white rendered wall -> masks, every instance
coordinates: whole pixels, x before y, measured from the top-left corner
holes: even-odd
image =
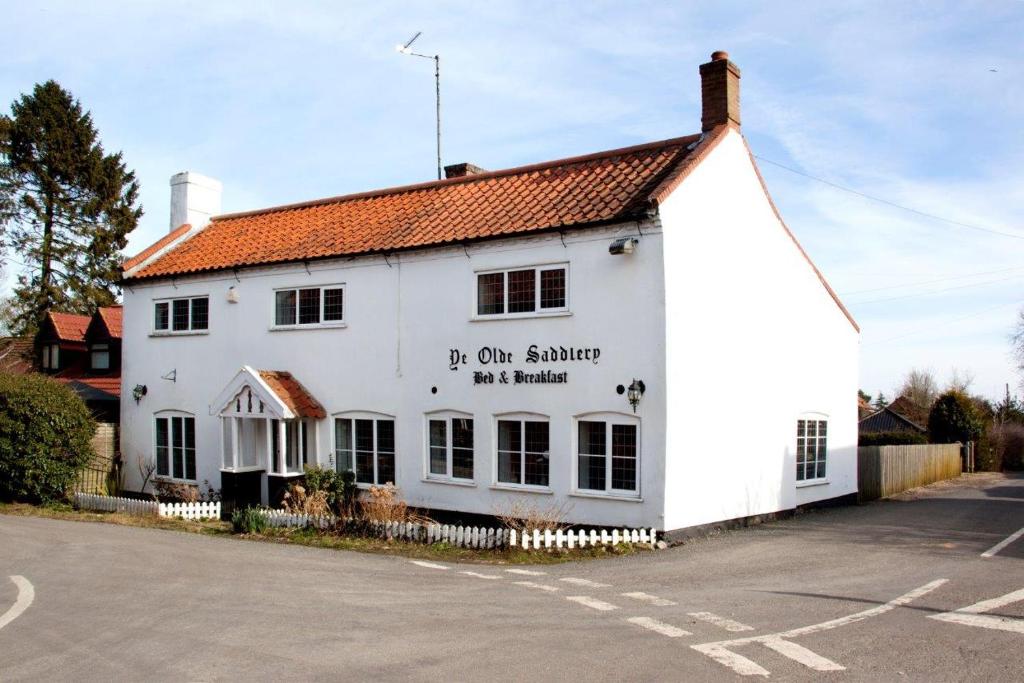
[[[372,411],[396,417],[397,483],[404,497],[415,506],[489,514],[512,498],[569,506],[569,519],[596,524],[663,527],[664,332],[661,237],[657,222],[646,224],[634,255],[610,256],[607,248],[615,237],[638,233],[637,224],[567,234],[517,239],[471,246],[392,255],[387,259],[371,257],[325,263],[239,271],[238,281],[231,273],[130,285],[124,292],[122,443],[130,489],[139,487],[136,457],[153,453],[153,413],[162,410],[182,410],[196,415],[198,480],[220,487],[220,425],[209,404],[242,366],[289,371],[323,404],[327,412]],[[644,380],[648,388],[639,407],[641,500],[625,501],[570,495],[575,469],[573,416],[590,412],[613,411],[633,415],[626,399],[614,390],[635,378]],[[474,322],[475,270],[543,264],[569,261],[569,316]],[[495,414],[515,411],[539,413],[550,417],[551,495],[495,490]],[[475,480],[471,487],[425,481],[425,412],[447,409],[471,413],[475,419]],[[346,328],[271,331],[274,288],[346,284]],[[210,296],[210,327],[208,335],[151,337],[153,298]],[[485,369],[568,371],[567,385],[472,385],[472,371],[482,367],[473,358],[484,345],[513,352],[513,363]],[[529,344],[601,348],[599,363],[577,362],[525,365],[522,358]],[[332,419],[319,422],[317,459],[326,464],[333,445]],[[458,348],[470,357],[467,367],[449,370],[449,349]],[[130,395],[135,384],[147,385],[148,393],[137,405]],[[240,302],[228,304],[226,294],[233,285]],[[176,382],[160,378],[176,370]]]
[[[799,505],[855,492],[857,428],[856,401],[859,335],[837,305],[774,214],[739,134],[732,130],[660,208],[665,248],[667,343],[666,529],[675,529],[790,509]],[[824,413],[828,420],[828,483],[799,488],[795,480],[796,422],[804,412]]]

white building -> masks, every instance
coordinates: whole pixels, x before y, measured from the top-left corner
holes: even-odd
[[[566,504],[571,522],[674,530],[771,514],[856,493],[858,331],[855,323],[777,214],[740,131],[738,70],[722,52],[700,68],[704,104],[701,134],[492,173],[467,164],[451,167],[445,180],[218,217],[220,183],[190,173],[172,178],[172,233],[125,264],[122,437],[130,488],[139,486],[135,458],[156,457],[160,476],[221,487],[229,501],[272,503],[283,482],[300,475],[304,463],[355,469],[360,483],[395,483],[409,504],[433,510],[491,514],[519,498],[542,506]]]

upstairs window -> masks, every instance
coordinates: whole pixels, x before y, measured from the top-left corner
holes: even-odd
[[[826,476],[827,442],[827,420],[805,419],[799,419],[797,424],[796,481],[824,480]]]
[[[502,316],[511,317],[568,311],[567,298],[568,267],[565,263],[560,265],[543,266],[477,273],[477,295],[476,314],[482,317]]]
[[[110,367],[110,353],[108,344],[104,343],[91,345],[90,354],[91,370],[108,370]]]
[[[331,285],[322,287],[284,289],[275,291],[275,310],[274,327],[295,327],[321,325],[336,325],[344,322],[344,285]]]
[[[195,297],[171,299],[154,302],[154,331],[158,333],[179,333],[202,332],[208,330],[209,316],[209,296]]]

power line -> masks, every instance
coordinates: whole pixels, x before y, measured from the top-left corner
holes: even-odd
[[[977,283],[970,283],[941,289],[883,298],[850,303],[850,305],[854,306],[899,300],[931,295],[962,289],[993,284],[1019,279],[1020,276],[1011,276],[1011,277]]]
[[[847,187],[832,182],[806,173],[755,154],[754,157],[759,160],[795,174],[821,183],[842,191],[876,202],[924,217],[960,227],[1006,237],[1024,240],[1024,234],[1006,232],[950,219],[909,207]]]
[[[948,329],[950,324],[956,322],[980,316],[986,313],[1012,305],[1016,306],[1022,303],[1014,300],[1013,302],[1007,302],[962,316],[944,321],[942,324],[942,329]],[[936,326],[930,326],[925,328],[921,328],[901,335],[871,342],[862,343],[862,346],[871,346],[883,344],[913,336],[923,333],[938,329]]]
[[[903,284],[858,290],[847,291],[839,293],[840,296],[850,296],[858,294],[868,293],[926,285],[931,284],[936,284],[984,275],[996,274],[1020,270],[1024,269],[1024,266],[996,270],[975,272],[956,276],[949,276],[933,280],[921,281]]]

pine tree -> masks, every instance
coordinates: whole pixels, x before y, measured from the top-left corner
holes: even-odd
[[[52,80],[36,85],[31,95],[23,95],[11,105],[11,117],[0,116],[0,229],[6,226],[6,242],[24,268],[14,294],[14,331],[19,334],[31,334],[50,308],[85,313],[118,300],[121,251],[126,245],[128,233],[136,227],[143,210],[137,205],[138,187],[133,171],[127,170],[120,154],[105,154],[90,114],[59,84]]]

